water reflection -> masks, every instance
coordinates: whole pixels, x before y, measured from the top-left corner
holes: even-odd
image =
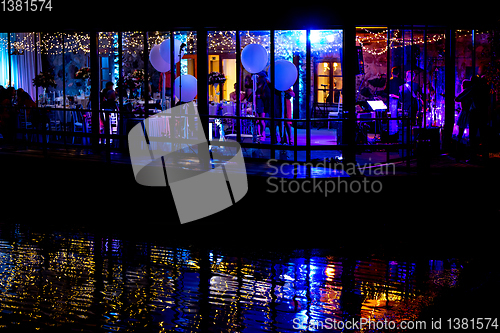
[[[391,318],[401,320],[415,317],[418,313],[418,303],[432,298],[442,286],[454,286],[462,266],[455,260],[418,262],[390,261],[373,258],[361,260],[337,257],[321,251],[306,250],[289,253],[248,254],[235,256],[229,251],[171,247],[164,244],[126,241],[118,239],[98,238],[91,234],[81,233],[32,233],[18,225],[14,229],[0,225],[0,327],[8,328],[23,327],[51,330],[55,327],[84,329],[90,331],[124,331],[132,329],[147,332],[164,332],[173,330],[177,332],[292,332],[309,327],[311,323],[328,319],[345,320],[352,318]]]

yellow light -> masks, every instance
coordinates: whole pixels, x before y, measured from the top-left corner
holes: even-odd
[[[323,72],[325,72],[323,73],[328,72],[326,71],[330,69],[327,62],[324,62],[323,65],[324,69],[323,67]]]

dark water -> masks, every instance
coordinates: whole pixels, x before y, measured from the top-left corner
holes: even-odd
[[[341,321],[351,318],[388,318],[392,320],[415,319],[422,308],[428,305],[444,286],[454,288],[462,269],[461,263],[456,259],[409,261],[379,259],[375,257],[361,258],[338,257],[323,250],[298,250],[287,253],[272,252],[236,253],[230,250],[171,247],[157,242],[144,242],[106,238],[96,238],[92,233],[69,232],[34,232],[21,225],[0,225],[0,327],[8,330],[25,329],[68,332],[76,329],[85,331],[184,332],[302,332],[315,320],[324,321],[328,318]]]

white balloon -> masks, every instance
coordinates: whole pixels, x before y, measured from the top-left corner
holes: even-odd
[[[258,44],[249,44],[242,50],[241,55],[241,60],[242,64],[247,71],[253,74],[257,73],[263,70],[266,66],[268,62],[268,55],[266,49],[262,45]]]
[[[165,39],[160,45],[159,51],[161,56],[166,63],[170,64],[170,58],[171,54],[170,49],[171,51],[170,44],[170,39]],[[181,57],[179,57],[179,53],[180,47],[182,43],[180,40],[174,39],[174,64],[175,64],[180,61],[180,59],[183,55],[184,51],[181,55]]]
[[[285,60],[279,60],[275,62],[275,88],[280,91],[285,91],[289,89],[293,85],[297,79],[298,74],[296,66],[292,62]]]
[[[190,75],[183,75],[176,78],[174,84],[174,95],[179,99],[179,90],[181,93],[181,102],[190,102],[196,97],[197,93],[197,80],[194,76]],[[181,84],[181,89],[178,88]]]
[[[152,65],[157,71],[162,72],[168,72],[170,69],[170,63],[165,62],[161,56],[160,53],[160,45],[155,45],[150,52],[149,58]]]

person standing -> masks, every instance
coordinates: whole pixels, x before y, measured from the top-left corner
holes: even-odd
[[[478,74],[471,78],[472,85],[471,94],[471,103],[469,121],[469,139],[473,161],[477,161],[479,153],[483,157],[483,161],[485,161],[489,158],[488,153],[488,140],[487,136],[489,116],[490,98],[490,85],[484,75],[485,71],[485,65],[479,65]]]
[[[458,118],[456,124],[458,127],[457,142],[456,155],[457,153],[456,160],[458,161],[461,159],[463,151],[461,142],[465,129],[469,127],[470,111],[471,106],[472,102],[472,96],[471,92],[472,86],[472,82],[469,80],[464,80],[462,83],[462,92],[454,100],[461,103],[461,110]]]
[[[421,97],[422,93],[417,83],[413,81],[415,77],[413,70],[406,71],[406,79],[404,85],[400,86],[399,93],[399,102],[403,111],[406,112],[411,121],[412,125],[416,123],[417,115],[420,110],[422,105],[421,101]]]
[[[417,83],[413,82],[415,76],[413,70],[406,71],[405,82],[400,88],[398,101],[403,113],[403,117],[408,117],[402,120],[398,130],[399,132],[399,138],[400,142],[408,144],[412,143],[411,136],[411,127],[417,123],[417,115],[421,107],[420,98],[421,92]],[[404,150],[400,150],[400,155],[403,156]]]
[[[3,136],[6,142],[11,142],[15,139],[16,123],[16,113],[13,107],[16,96],[16,91],[14,87],[9,87],[2,90],[0,98],[0,132]]]
[[[258,73],[256,95],[256,103],[255,110],[256,108],[257,117],[265,117],[270,114],[270,102],[271,94],[270,89],[268,85],[267,74],[263,71]],[[266,124],[265,120],[257,120],[257,125],[258,135],[260,135],[261,140],[266,140]],[[251,97],[248,98],[251,100]]]
[[[282,127],[282,122],[278,120],[277,124],[279,128],[279,135],[281,144],[286,144],[293,145],[291,133],[291,121],[285,121],[283,127],[284,125],[284,133]],[[285,106],[284,113],[283,117],[286,118],[291,119],[292,115],[291,98],[296,96],[295,95],[291,87],[289,89],[285,91]],[[282,102],[281,91],[275,90],[275,111],[274,118],[282,118]]]
[[[388,94],[389,98],[389,109],[391,118],[397,118],[398,109],[399,91],[400,87],[406,82],[401,78],[401,66],[394,66],[391,70],[391,77],[388,81],[384,90]],[[398,121],[394,120],[389,120],[389,135],[393,135],[397,134],[398,130]]]

